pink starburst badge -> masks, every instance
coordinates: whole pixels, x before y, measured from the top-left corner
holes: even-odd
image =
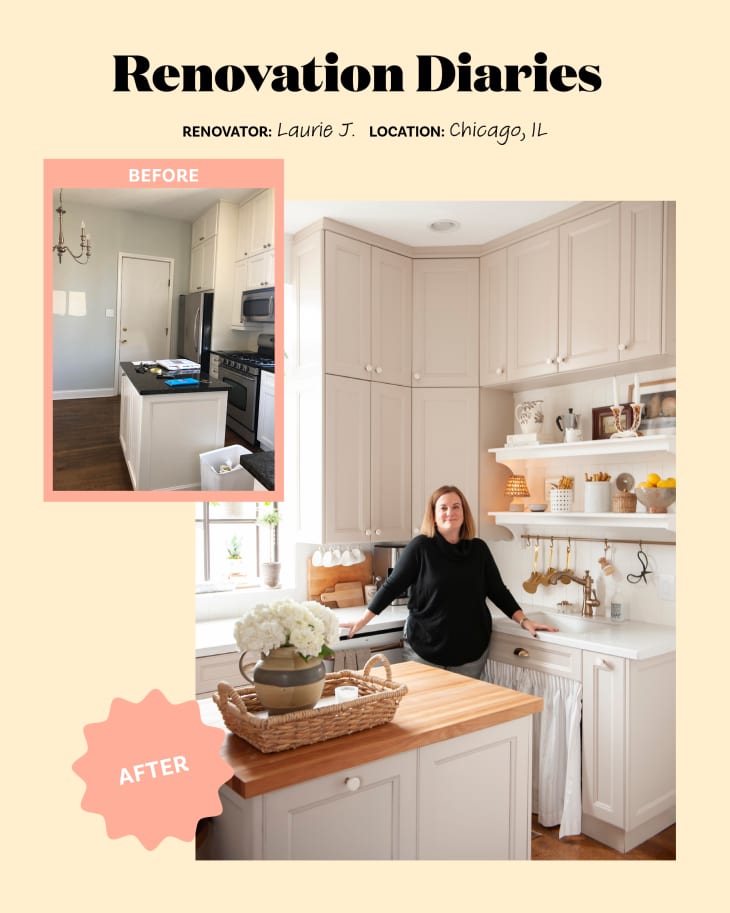
[[[153,690],[138,704],[118,698],[113,700],[107,720],[83,727],[89,750],[73,764],[73,771],[87,783],[81,805],[84,810],[100,814],[105,818],[107,834],[112,840],[127,835],[135,835],[146,849],[154,849],[167,835],[187,842],[193,840],[198,820],[222,812],[218,789],[234,772],[220,757],[220,748],[226,732],[202,724],[198,707],[195,701],[172,705],[159,690]]]

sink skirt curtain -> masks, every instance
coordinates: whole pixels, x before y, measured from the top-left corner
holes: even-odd
[[[559,838],[581,833],[581,719],[582,685],[576,681],[528,669],[524,669],[488,659],[483,677],[493,684],[541,697],[544,702],[543,712],[533,715],[533,809],[537,814],[539,823],[546,827],[560,825]]]

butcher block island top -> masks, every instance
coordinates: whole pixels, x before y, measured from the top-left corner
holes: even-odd
[[[356,765],[380,759],[537,713],[543,709],[543,699],[415,662],[403,662],[391,666],[393,681],[407,686],[408,691],[401,700],[392,722],[345,736],[294,749],[264,754],[228,731],[221,749],[221,755],[235,773],[228,785],[243,798],[250,798]],[[202,721],[207,725],[226,728],[220,713],[211,698],[199,701]]]

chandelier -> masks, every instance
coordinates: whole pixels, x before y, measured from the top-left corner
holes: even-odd
[[[62,190],[61,188],[59,198],[59,206],[55,209],[59,217],[59,221],[58,242],[53,246],[53,250],[58,256],[59,263],[61,263],[63,254],[67,253],[78,263],[85,265],[89,261],[91,254],[91,248],[90,235],[87,234],[84,221],[81,222],[81,235],[80,242],[81,250],[78,255],[74,254],[66,245],[63,233],[63,215],[67,212],[63,207]]]

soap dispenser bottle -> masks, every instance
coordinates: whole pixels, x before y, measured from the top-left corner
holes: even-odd
[[[620,622],[624,620],[624,603],[620,587],[616,584],[613,588],[610,597],[610,617],[613,622]]]

